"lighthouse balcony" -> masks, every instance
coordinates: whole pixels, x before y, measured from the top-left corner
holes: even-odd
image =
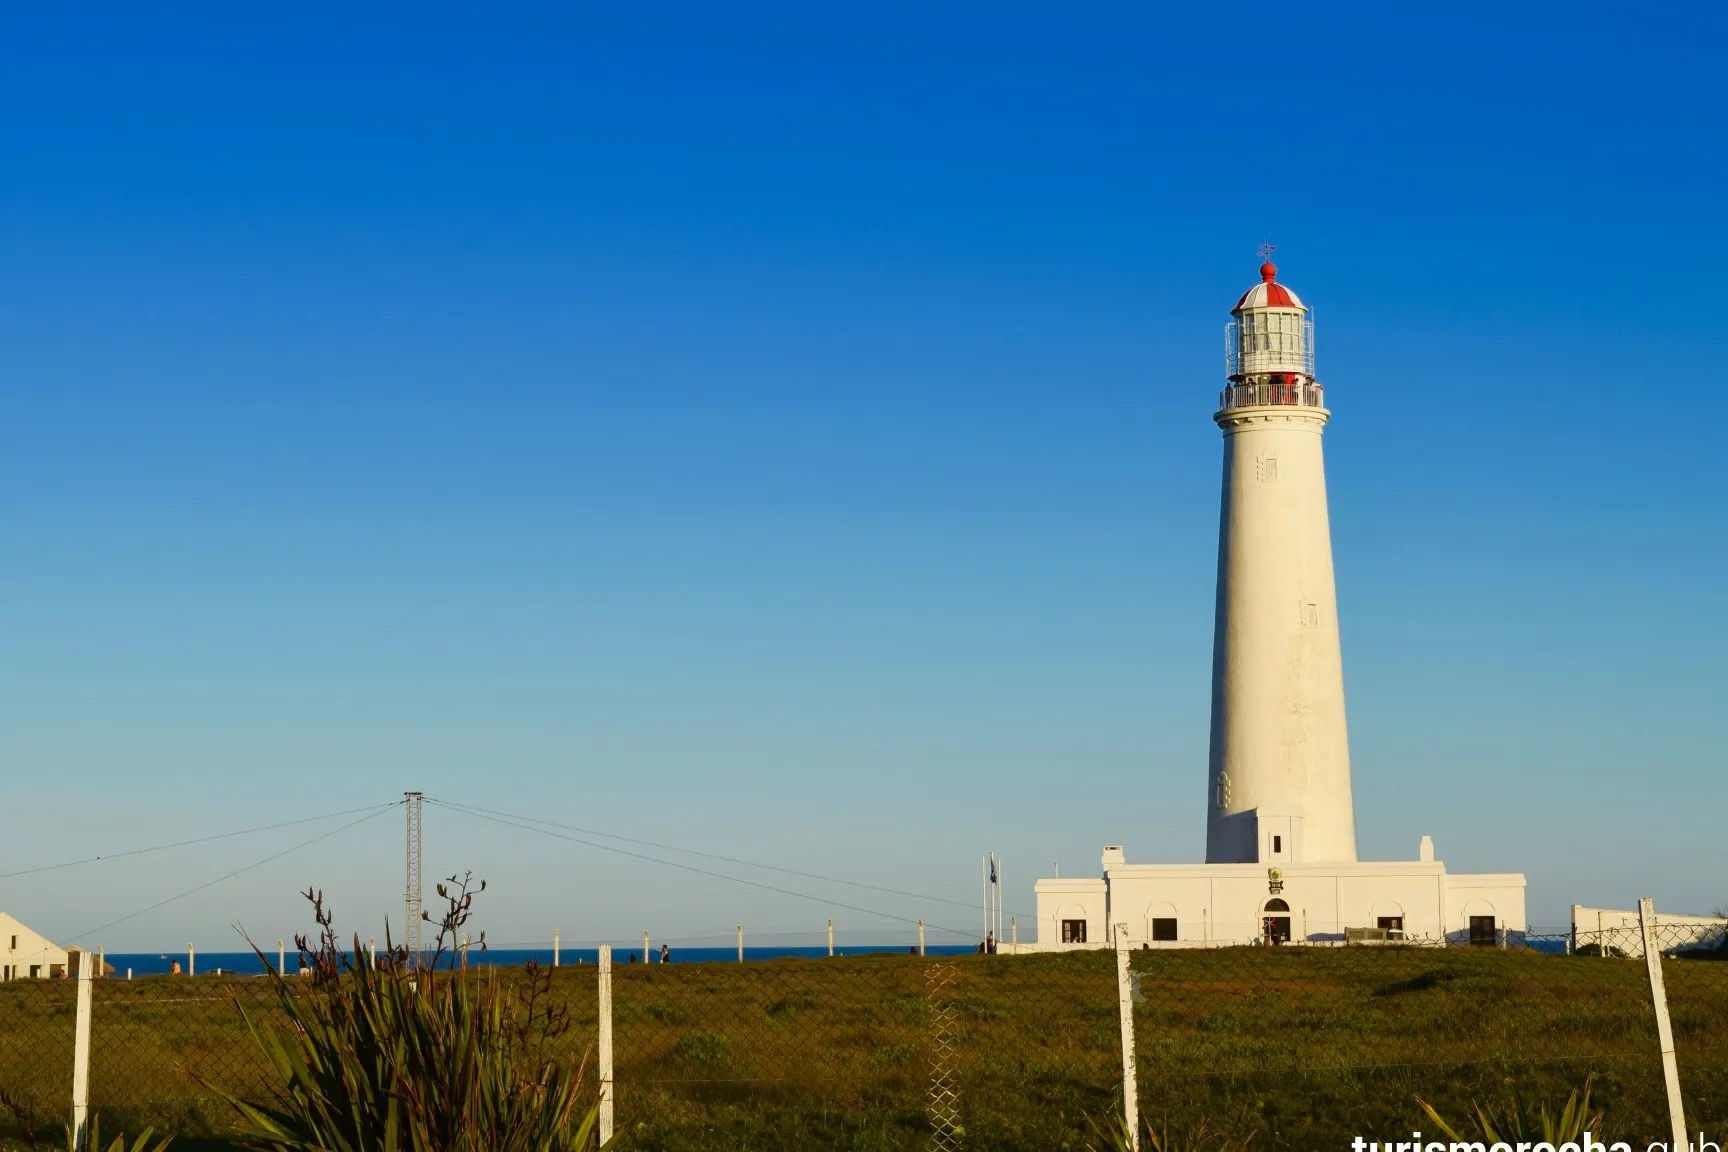
[[[1325,407],[1323,385],[1310,380],[1287,381],[1255,381],[1229,385],[1220,392],[1219,410],[1265,406],[1297,406],[1321,408]]]

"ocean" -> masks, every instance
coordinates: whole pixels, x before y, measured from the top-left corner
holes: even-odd
[[[169,974],[176,962],[184,973],[189,959],[185,952],[171,953],[108,953],[105,958],[118,978]],[[194,956],[197,974],[229,973],[245,977],[264,974],[266,965],[252,952],[199,952]],[[469,966],[521,967],[531,960],[548,967],[554,958],[551,947],[533,948],[470,949]],[[747,946],[744,953],[747,963],[792,958],[817,958],[827,956],[826,946]],[[671,963],[702,963],[737,962],[737,947],[671,947]],[[887,953],[906,955],[911,949],[906,945],[837,945],[836,955],[852,956]],[[563,966],[592,965],[598,962],[596,947],[562,947],[558,956]],[[614,964],[642,962],[640,946],[613,945]],[[959,955],[976,951],[976,945],[933,945],[926,948],[927,955]],[[291,947],[285,955],[289,971],[297,968],[297,954]],[[274,949],[265,952],[270,965],[277,963]],[[659,945],[652,946],[653,962],[659,962]]]

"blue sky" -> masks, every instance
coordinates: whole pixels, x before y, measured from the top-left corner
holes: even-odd
[[[1570,902],[1703,909],[1728,900],[1721,876],[1725,432],[1709,406],[1728,349],[1721,6],[1386,9],[919,6],[299,6],[291,10],[14,7],[0,30],[0,659],[1,871],[387,801],[405,790],[960,900],[974,898],[978,853],[999,850],[1020,912],[1036,874],[1093,872],[1105,841],[1153,862],[1200,858],[1220,443],[1211,421],[1227,307],[1252,280],[1262,239],[1317,315],[1319,370],[1335,412],[1327,447],[1362,852],[1407,859],[1426,832],[1453,869],[1526,871],[1533,920],[1558,924]],[[821,906],[430,810],[427,869],[485,874],[495,940],[820,928]],[[321,884],[346,920],[368,931],[400,905],[400,815],[394,812],[104,932],[110,949],[228,944],[236,921],[269,940],[304,922],[293,891]],[[336,822],[0,882],[0,908],[66,938],[297,844]],[[964,908],[803,884],[878,911],[969,927]],[[888,930],[846,910],[843,930]]]

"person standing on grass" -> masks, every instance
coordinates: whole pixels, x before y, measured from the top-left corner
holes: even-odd
[[[670,954],[669,945],[663,943],[661,951],[660,960],[661,964],[668,964],[670,961]]]

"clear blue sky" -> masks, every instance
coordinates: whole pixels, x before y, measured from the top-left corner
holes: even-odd
[[[1362,851],[1408,859],[1426,832],[1453,869],[1527,871],[1534,920],[1555,924],[1571,901],[1700,910],[1723,901],[1725,442],[1717,376],[1728,357],[1724,7],[1551,5],[1432,9],[826,5],[293,6],[210,6],[11,6],[0,25],[0,563],[0,871],[387,800],[404,790],[969,900],[981,850],[1002,852],[1017,911],[1037,874],[1095,872],[1099,844],[1125,841],[1132,860],[1198,860],[1202,851],[1223,324],[1265,238],[1317,317]],[[822,908],[432,811],[428,870],[474,869],[494,882],[486,918],[497,940],[821,926]],[[291,893],[315,882],[367,933],[400,903],[400,818],[394,813],[104,933],[107,947],[227,946],[236,920],[270,940],[304,922]],[[0,908],[64,938],[306,839],[300,827],[174,854],[0,881]],[[833,889],[850,903],[969,927],[967,911]]]

